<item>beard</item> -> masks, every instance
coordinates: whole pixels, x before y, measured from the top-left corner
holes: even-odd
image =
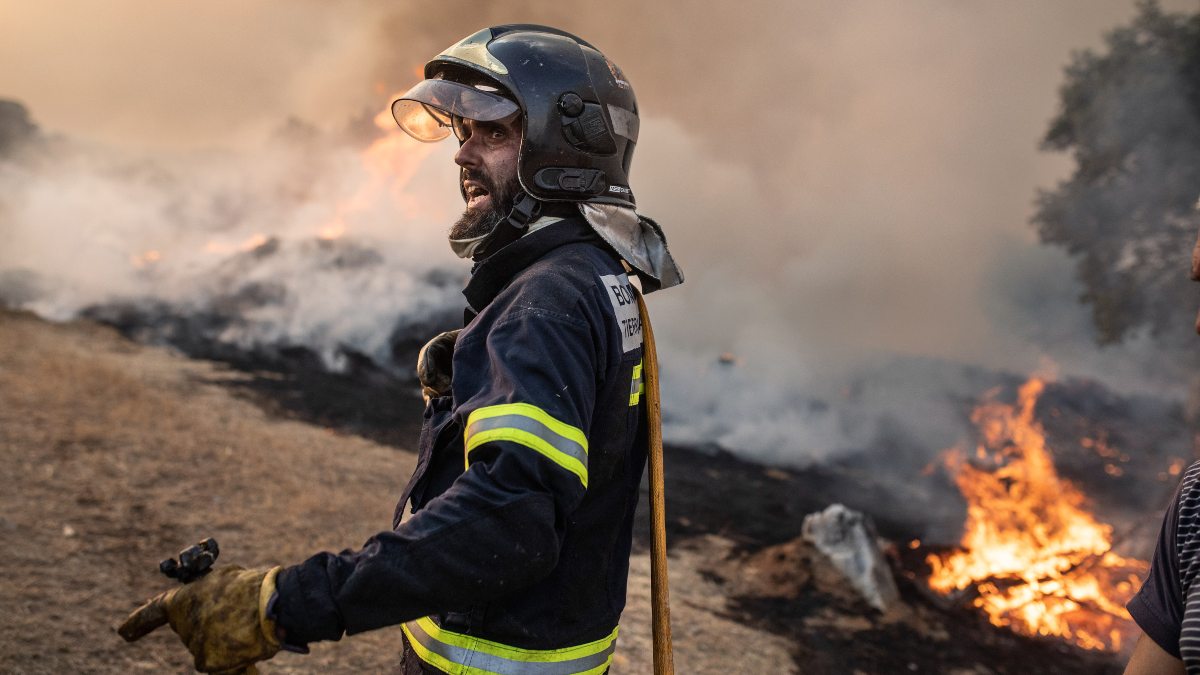
[[[490,198],[487,208],[466,209],[456,222],[450,227],[449,240],[469,240],[489,234],[500,223],[507,217],[513,206],[516,196],[521,189],[518,179],[515,175],[501,185],[489,174],[480,170],[472,171],[464,168],[461,172],[460,181],[472,180],[480,183],[488,191]]]

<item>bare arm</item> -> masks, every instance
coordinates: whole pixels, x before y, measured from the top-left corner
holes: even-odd
[[[1139,639],[1124,672],[1124,675],[1184,675],[1185,671],[1183,662],[1167,653],[1156,643],[1143,633]]]

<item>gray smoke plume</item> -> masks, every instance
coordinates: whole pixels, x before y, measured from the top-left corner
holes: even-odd
[[[56,144],[28,143],[0,165],[0,232],[7,244],[0,252],[0,300],[61,321],[97,305],[138,302],[174,307],[177,314],[220,314],[214,339],[245,348],[275,343],[305,346],[322,355],[332,368],[347,349],[387,365],[391,357],[389,339],[398,320],[419,324],[435,316],[444,317],[458,296],[456,275],[446,272],[441,234],[453,212],[416,199],[430,189],[428,172],[417,172],[432,147],[412,145],[399,154],[373,156],[388,143],[407,142],[395,133],[357,144],[292,122],[263,142],[239,152],[127,154],[111,149],[89,148],[61,139]],[[374,164],[401,160],[382,168]]]

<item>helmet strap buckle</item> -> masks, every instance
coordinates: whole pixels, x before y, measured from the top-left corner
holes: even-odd
[[[506,220],[509,225],[523,232],[531,222],[541,216],[542,202],[526,192],[522,191],[516,197],[512,208]]]
[[[522,191],[514,200],[513,206],[506,218],[498,224],[492,233],[485,242],[473,255],[473,260],[480,261],[523,236],[530,224],[541,216],[543,203],[526,192]]]

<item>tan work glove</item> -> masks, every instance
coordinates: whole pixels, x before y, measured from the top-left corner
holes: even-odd
[[[213,673],[232,671],[254,673],[253,664],[270,658],[280,650],[280,644],[275,634],[275,623],[266,617],[266,606],[275,590],[275,578],[281,567],[269,569],[246,569],[236,566],[217,568],[201,578],[158,595],[130,614],[116,630],[127,641],[132,643],[168,622],[193,656],[197,671]]]
[[[424,345],[418,355],[416,371],[426,403],[432,398],[449,395],[451,391],[453,362],[452,358],[456,340],[460,330],[455,330],[440,333]]]

